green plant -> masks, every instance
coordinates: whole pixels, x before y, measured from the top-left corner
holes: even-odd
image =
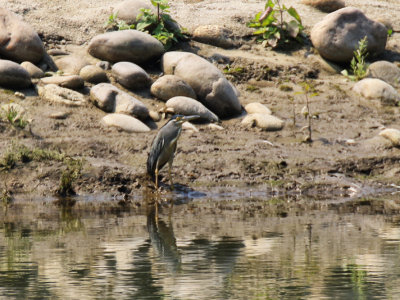
[[[141,9],[141,14],[138,15],[137,20],[137,24],[136,29],[142,31],[147,32],[159,40],[164,45],[165,49],[169,49],[180,40],[186,38],[177,24],[168,13],[169,13],[169,7],[168,1],[164,0],[151,0],[152,5],[157,8],[156,14],[150,9]]]
[[[265,11],[262,11],[256,14],[255,18],[247,24],[248,27],[257,29],[252,33],[257,36],[257,41],[262,42],[264,48],[268,46],[274,48],[288,43],[292,41],[303,42],[303,38],[302,36],[304,27],[303,27],[301,19],[295,8],[292,7],[288,8],[278,0],[268,0],[265,6]],[[290,21],[285,20],[287,14],[291,17]]]
[[[223,70],[223,73],[228,74],[233,74],[242,73],[246,70],[244,68],[239,66],[237,67],[233,67],[229,64],[225,66]]]
[[[14,107],[11,104],[6,110],[2,110],[4,111],[4,115],[7,121],[12,125],[17,128],[19,128],[23,129],[27,126],[29,122],[23,118],[22,114]]]
[[[118,30],[122,30],[135,29],[135,25],[133,24],[130,25],[125,22],[125,21],[117,19],[117,14],[111,14],[109,17],[108,21],[105,23],[105,27],[110,27],[115,28]]]
[[[365,61],[366,57],[368,56],[368,52],[367,49],[368,45],[367,36],[366,36],[358,42],[358,48],[354,51],[354,55],[351,61],[350,66],[350,67],[352,71],[352,75],[351,76],[347,70],[343,70],[341,73],[353,81],[358,81],[362,79],[366,76],[367,72],[368,65]]]
[[[60,180],[60,184],[58,190],[57,189],[57,194],[61,196],[73,195],[76,193],[73,189],[73,184],[75,180],[79,178],[81,173],[82,167],[82,160],[78,159],[74,159],[69,157],[65,161],[66,165],[66,169],[62,172]]]
[[[307,129],[308,133],[306,137],[304,138],[304,142],[309,143],[313,142],[312,141],[312,124],[311,119],[312,121],[312,116],[310,106],[310,98],[317,96],[318,94],[313,84],[309,82],[305,82],[301,83],[302,88],[302,92],[297,92],[294,94],[300,94],[304,95],[306,100],[306,104],[305,117],[307,118],[308,122]]]

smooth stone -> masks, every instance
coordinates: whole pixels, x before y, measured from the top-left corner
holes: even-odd
[[[235,42],[231,38],[233,35],[232,31],[219,25],[201,25],[194,30],[193,35],[193,40],[203,43],[223,48],[230,48],[235,46]]]
[[[57,59],[55,61],[56,66],[61,70],[67,75],[79,75],[80,72],[82,68],[88,65],[89,65],[89,63],[85,58],[75,55],[68,55]]]
[[[40,83],[47,85],[45,84],[55,84],[61,87],[67,88],[70,89],[80,89],[84,87],[84,80],[79,75],[59,76],[55,75],[57,76],[46,77],[41,79]]]
[[[191,86],[197,95],[197,99],[220,118],[226,118],[235,116],[241,113],[241,105],[238,98],[238,92],[234,86],[229,82],[218,68],[205,59],[192,53],[171,51],[163,55],[162,64],[164,73],[171,72],[181,78]]]
[[[116,5],[113,11],[113,14],[119,19],[124,21],[128,24],[136,24],[137,16],[142,13],[140,9],[150,9],[154,11],[155,11],[154,6],[151,5],[150,1],[144,0],[127,0],[121,2],[117,4]]]
[[[199,132],[198,128],[196,126],[189,122],[185,122],[182,124],[182,128],[187,131],[195,132]]]
[[[32,85],[30,76],[27,70],[19,64],[9,60],[0,60],[0,86],[8,88],[12,88],[21,89],[30,87]]]
[[[382,80],[374,78],[366,78],[354,84],[353,91],[364,97],[368,99],[373,99],[380,100],[383,105],[397,105],[400,100],[400,94],[390,85]]]
[[[104,70],[110,70],[112,66],[110,62],[106,61],[100,61],[96,63],[96,66],[99,67]]]
[[[62,120],[67,118],[70,114],[71,113],[67,112],[59,111],[60,112],[55,112],[49,115],[49,118],[53,119],[57,119]]]
[[[307,5],[311,6],[323,12],[330,13],[345,7],[345,2],[342,0],[302,0],[301,3]]]
[[[39,96],[43,99],[50,102],[64,104],[68,106],[82,106],[86,104],[86,100],[84,95],[72,90],[65,88],[59,86],[54,84],[50,84],[46,85],[37,87]]]
[[[112,69],[112,73],[117,82],[118,82],[123,86],[129,89],[142,89],[147,87],[151,85],[151,80],[149,76],[144,69],[137,65],[133,63],[129,62],[120,62],[113,65]]]
[[[137,30],[124,30],[118,31],[109,32],[95,36],[90,42],[88,48],[89,54],[99,59],[114,62],[129,61],[140,65],[149,61],[158,59],[165,51],[162,43],[155,38],[148,34]]]
[[[95,104],[99,108],[106,112],[121,113],[126,114],[133,115],[141,119],[146,119],[149,115],[149,111],[145,105],[139,100],[127,93],[121,90],[109,83],[101,83],[91,88],[90,93],[90,98]]]
[[[20,92],[19,93],[18,91],[14,93],[15,96],[21,99],[25,99],[25,97],[26,97],[24,93]]]
[[[45,54],[45,49],[41,40],[36,31],[34,31],[31,25],[23,21],[21,17],[5,8],[0,8],[0,56],[18,62],[29,61],[33,63],[37,63],[42,59]]]
[[[253,127],[255,126],[267,131],[277,131],[281,130],[284,126],[284,121],[283,121],[276,117],[271,115],[259,113],[253,113],[255,114],[250,114],[245,117],[242,121],[241,124],[247,127]]]
[[[384,81],[393,86],[399,86],[400,84],[400,69],[396,64],[386,61],[377,61],[373,63],[368,67],[368,76],[374,78],[380,79]]]
[[[80,71],[79,75],[81,76],[84,81],[95,84],[104,82],[108,82],[108,78],[106,72],[101,68],[97,66],[92,65],[88,65],[84,67]]]
[[[398,147],[400,146],[400,130],[391,128],[387,128],[380,132],[379,135],[384,137],[392,142],[393,146]]]
[[[41,78],[45,76],[44,72],[38,67],[32,63],[28,61],[25,61],[21,63],[21,65],[29,74],[31,78]]]
[[[163,101],[167,101],[171,98],[178,96],[183,96],[191,98],[196,99],[196,95],[193,89],[183,80],[179,77],[174,75],[164,75],[155,81],[151,86],[150,92],[154,96]]]
[[[209,123],[207,127],[212,130],[217,130],[221,131],[224,130],[224,127],[221,126],[214,123]]]
[[[150,118],[155,122],[159,122],[161,120],[161,116],[157,111],[151,110],[150,109],[149,114]]]
[[[271,110],[266,106],[262,104],[257,102],[252,102],[254,103],[250,103],[245,106],[245,109],[248,114],[258,113],[270,115],[272,114]]]
[[[172,108],[175,114],[190,115],[199,115],[200,117],[199,121],[218,122],[219,118],[212,112],[203,105],[203,104],[196,100],[188,97],[182,96],[178,96],[170,99],[166,102],[166,108]]]
[[[372,20],[366,17],[362,11],[353,7],[347,7],[338,10],[325,16],[321,21],[314,25],[311,31],[311,39],[314,46],[323,58],[336,62],[350,62],[353,57],[355,49],[357,49],[360,40],[367,36],[368,45],[367,49],[370,57],[376,56],[382,53],[385,49],[387,38],[387,28],[381,23]]]
[[[104,125],[118,128],[128,132],[140,133],[145,132],[149,132],[150,128],[142,122],[139,120],[131,116],[124,114],[113,113],[107,115],[103,117],[102,122]]]

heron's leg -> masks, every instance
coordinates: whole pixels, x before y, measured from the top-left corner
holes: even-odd
[[[169,163],[169,172],[168,170],[170,183],[171,190],[175,189],[174,188],[172,177],[171,170],[172,172],[172,160],[169,160],[168,165]]]
[[[155,172],[155,186],[157,190],[158,188],[158,174],[159,172],[158,167],[156,167]]]

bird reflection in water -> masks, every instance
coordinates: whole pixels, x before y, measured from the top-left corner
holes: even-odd
[[[171,220],[171,217],[169,217],[168,224],[161,219],[158,215],[158,202],[151,206],[149,211],[147,215],[147,227],[149,234],[151,244],[155,252],[161,261],[165,263],[169,272],[174,273],[178,272],[181,268],[181,256],[178,250]],[[170,215],[172,212],[170,210]],[[172,210],[172,207],[169,208]]]

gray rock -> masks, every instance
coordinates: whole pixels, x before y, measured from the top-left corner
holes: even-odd
[[[80,89],[84,87],[84,82],[82,78],[80,76],[76,75],[71,75],[67,76],[54,76],[42,78],[39,83],[46,85],[47,84],[55,84],[61,87],[67,88],[70,89]]]
[[[201,25],[194,30],[192,38],[196,41],[203,43],[212,45],[223,48],[230,48],[235,46],[234,40],[232,39],[233,33],[228,29],[218,25]]]
[[[112,112],[133,115],[141,119],[146,119],[149,115],[149,111],[145,105],[139,100],[135,98],[127,93],[108,83],[101,83],[91,88],[90,97],[93,102],[101,109],[106,112]]]
[[[28,61],[24,61],[26,62],[22,62],[21,65],[30,75],[31,78],[40,78],[44,77],[45,74],[44,73],[41,69],[32,63]]]
[[[197,95],[197,99],[213,112],[221,118],[225,118],[232,117],[241,113],[241,106],[238,97],[238,93],[234,86],[229,82],[218,68],[200,56],[191,53],[181,52],[167,52],[163,57],[162,62],[164,73],[177,75],[190,85]]]
[[[260,103],[254,102],[252,103],[250,103],[245,106],[245,109],[248,114],[258,113],[270,115],[272,114],[271,110],[266,106]]]
[[[166,102],[166,107],[172,109],[176,114],[189,115],[199,115],[201,121],[215,122],[219,121],[218,117],[197,100],[188,97],[182,96],[178,96],[170,99]]]
[[[166,101],[173,97],[180,96],[185,96],[191,98],[196,99],[196,95],[193,89],[183,80],[179,77],[174,75],[164,75],[155,81],[152,85],[150,90],[151,94],[161,100]]]
[[[8,88],[15,88],[20,89],[27,88],[32,85],[30,76],[28,72],[19,64],[12,61],[6,60],[0,60],[0,86]]]
[[[242,121],[241,124],[247,127],[253,127],[255,126],[267,131],[277,131],[281,130],[284,126],[284,121],[283,121],[276,117],[271,115],[259,113],[253,113],[255,114],[250,114],[245,117]]]
[[[83,78],[84,81],[91,83],[98,84],[96,83],[108,82],[108,78],[106,72],[101,68],[97,66],[92,65],[88,65],[84,67],[80,71],[79,75]]]
[[[38,63],[43,57],[45,53],[44,45],[38,35],[33,29],[32,26],[26,23],[17,15],[4,8],[0,8],[0,55],[11,60],[19,62],[28,61],[35,63]]]
[[[367,35],[368,43],[368,51],[371,56],[379,55],[384,51],[387,39],[387,30],[385,26],[380,23],[367,18],[361,10],[351,7],[347,7],[338,10],[326,16],[312,28],[311,35],[311,39],[314,46],[323,58],[337,62],[348,62],[352,59],[354,50],[358,48],[358,42]]]
[[[400,86],[400,68],[396,65],[387,61],[379,61],[372,63],[368,68],[368,76],[373,78],[377,78],[382,80],[392,85],[397,87]]]
[[[380,100],[383,105],[397,105],[400,100],[400,95],[392,86],[385,82],[379,79],[371,78],[366,78],[354,84],[353,91],[368,99],[373,99]]]
[[[400,130],[392,128],[387,128],[380,132],[379,135],[382,136],[392,142],[393,146],[399,147],[400,145]]]
[[[136,24],[136,20],[137,16],[142,12],[140,11],[142,8],[146,9],[150,9],[154,11],[154,7],[150,4],[150,1],[144,0],[127,0],[121,2],[116,5],[113,11],[113,14],[117,16],[117,18],[124,21],[128,24]]]
[[[55,61],[56,66],[66,74],[69,75],[79,75],[81,69],[86,66],[90,63],[84,58],[80,56],[74,55],[68,55],[57,59]]]
[[[88,48],[88,52],[93,56],[100,59],[112,62],[129,61],[140,65],[150,60],[159,58],[164,52],[164,47],[162,43],[155,38],[148,34],[137,30],[124,30],[120,31],[108,32],[94,37],[90,42]]]
[[[149,76],[144,69],[137,65],[133,63],[129,62],[120,62],[113,65],[112,69],[112,73],[117,82],[118,82],[125,87],[129,89],[141,89],[150,86],[151,80]]]
[[[86,100],[84,95],[72,90],[65,88],[59,86],[54,84],[50,84],[42,86],[38,86],[38,93],[40,97],[44,100],[55,103],[64,104],[68,106],[82,106],[86,104]]]
[[[130,116],[123,114],[113,113],[105,116],[102,120],[102,124],[106,125],[107,126],[116,127],[125,131],[137,133],[148,132],[150,131],[150,128],[139,120],[131,116]]]

